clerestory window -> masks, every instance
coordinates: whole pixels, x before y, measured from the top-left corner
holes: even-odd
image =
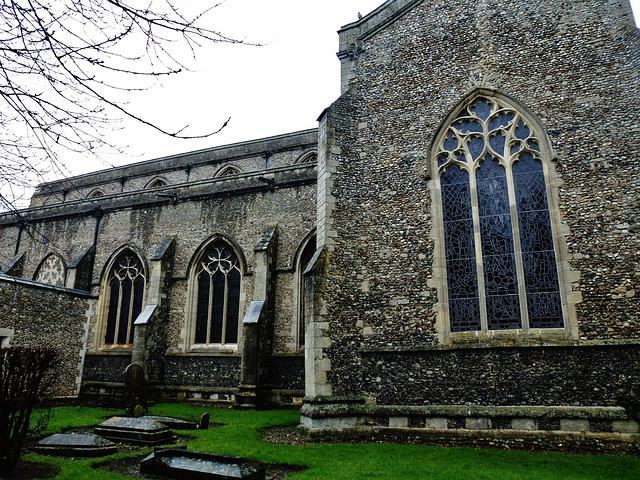
[[[205,251],[197,265],[198,270],[195,278],[196,288],[196,316],[193,342],[197,345],[212,346],[228,346],[237,344],[238,337],[241,278],[241,269],[238,257],[231,246],[223,240],[215,240]]]
[[[446,278],[446,310],[450,332],[559,328],[564,327],[561,295],[540,139],[527,117],[503,99],[476,97],[446,126],[435,145],[440,199],[442,207],[442,239],[444,243]]]
[[[133,342],[133,323],[142,310],[145,286],[145,273],[143,263],[136,253],[129,248],[118,255],[111,268],[106,280],[106,293],[108,298],[107,302],[108,308],[104,341],[104,345],[112,345],[131,346]]]

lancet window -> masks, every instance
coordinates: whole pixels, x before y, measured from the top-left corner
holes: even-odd
[[[540,139],[530,122],[519,111],[500,99],[479,97],[468,104],[446,128],[437,145],[436,153],[443,222],[449,327],[451,332],[546,328],[560,328],[564,326],[560,291]]]

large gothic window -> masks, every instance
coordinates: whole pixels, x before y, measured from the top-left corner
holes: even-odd
[[[107,279],[108,310],[104,343],[108,345],[124,345],[129,346],[133,344],[133,323],[142,310],[145,285],[145,274],[142,261],[132,250],[127,249],[118,255],[109,272]]]
[[[197,265],[198,270],[195,281],[197,286],[195,332],[194,343],[200,345],[214,345],[221,346],[238,343],[238,327],[240,300],[241,276],[240,262],[235,252],[229,244],[221,240],[217,240],[206,249],[204,254]]]
[[[564,326],[558,277],[540,139],[525,116],[502,99],[478,97],[467,105],[447,126],[438,143],[436,154],[443,220],[449,327],[451,332],[544,328],[560,328]]]

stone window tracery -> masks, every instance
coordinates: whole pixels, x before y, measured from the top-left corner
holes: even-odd
[[[194,344],[207,346],[212,345],[221,346],[238,344],[238,327],[240,300],[241,274],[240,262],[232,247],[222,240],[218,240],[208,247],[198,263],[198,270],[195,280],[197,288],[196,297],[196,312],[194,336],[193,340]]]
[[[168,184],[164,179],[160,178],[156,178],[147,184],[146,189],[151,189],[163,187],[168,185]]]
[[[218,171],[215,177],[221,177],[226,176],[237,175],[242,173],[240,169],[239,168],[232,165],[229,165],[224,167]]]
[[[564,327],[562,304],[544,171],[539,138],[528,120],[515,108],[498,98],[478,97],[470,103],[449,123],[436,146],[436,155],[441,202],[445,258],[447,307],[450,332],[455,332]]]
[[[61,287],[65,287],[66,270],[62,259],[57,255],[52,253],[45,258],[38,268],[34,277],[35,281],[55,286]]]
[[[87,195],[87,198],[98,198],[104,196],[104,192],[103,191],[99,189],[96,189],[92,191]]]
[[[133,323],[142,310],[145,285],[145,273],[143,263],[136,253],[129,248],[118,255],[111,268],[106,280],[106,292],[108,299],[107,303],[108,307],[104,341],[104,345],[114,345],[131,346],[133,342]]]

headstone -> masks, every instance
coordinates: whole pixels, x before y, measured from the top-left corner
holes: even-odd
[[[196,480],[231,480],[235,479],[252,480],[265,480],[266,467],[259,463],[236,457],[231,457],[199,452],[191,452],[183,448],[158,448],[141,462],[140,473],[173,479]]]
[[[135,418],[127,417],[112,417],[94,428],[94,433],[111,440],[150,446],[171,443],[174,438],[173,434],[167,426],[160,422],[152,418],[146,417]]]
[[[209,413],[204,413],[201,417],[199,425],[199,429],[209,429],[210,417]]]
[[[148,410],[146,396],[146,383],[144,371],[141,365],[133,363],[126,368],[124,375],[125,393],[126,416],[136,416],[136,413],[142,414],[137,416],[147,415]]]
[[[45,438],[36,445],[35,449],[38,453],[51,455],[77,457],[94,457],[110,455],[117,452],[117,445],[110,441],[100,436],[94,434],[78,433],[69,433],[65,434],[55,434]]]

